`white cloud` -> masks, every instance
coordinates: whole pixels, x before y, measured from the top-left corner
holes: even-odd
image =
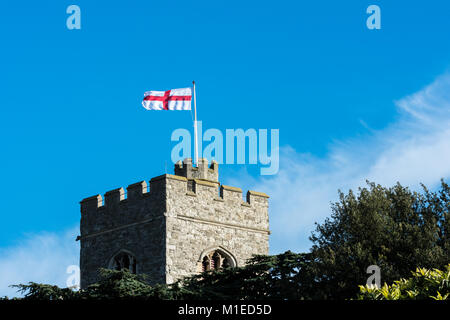
[[[75,241],[76,235],[80,232],[78,226],[62,233],[43,233],[26,235],[23,240],[12,246],[0,249],[0,297],[5,296],[11,297],[16,296],[20,296],[15,288],[9,288],[8,286],[14,284],[25,284],[31,281],[51,284],[55,284],[61,287],[66,287],[66,281],[69,276],[66,272],[67,266],[79,264],[79,243]]]
[[[364,186],[367,179],[386,186],[391,186],[397,182],[415,189],[422,183],[431,187],[437,186],[441,178],[450,178],[450,75],[446,74],[422,90],[396,102],[399,112],[398,120],[382,130],[370,130],[365,137],[360,137],[334,143],[326,157],[319,158],[309,154],[301,154],[289,147],[281,148],[279,173],[275,176],[255,179],[243,173],[238,180],[230,182],[239,185],[244,185],[250,189],[264,191],[270,195],[271,253],[276,253],[287,250],[307,251],[311,244],[308,239],[314,228],[314,222],[320,222],[331,213],[330,203],[337,200],[337,190],[346,191],[350,188],[355,189],[359,186]]]

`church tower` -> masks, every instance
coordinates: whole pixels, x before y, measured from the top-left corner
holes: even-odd
[[[182,277],[191,275],[202,271],[227,267],[242,266],[253,254],[268,254],[269,221],[268,216],[268,195],[249,190],[244,201],[241,189],[219,184],[218,165],[214,160],[209,167],[207,159],[200,159],[197,167],[192,166],[192,160],[188,158],[175,164],[175,175],[165,174],[151,179],[149,185],[144,181],[129,185],[126,189],[120,188],[106,192],[103,198],[100,194],[81,200],[81,218],[79,239],[81,243],[80,262],[82,289],[99,280],[98,268],[120,269],[125,268],[136,274],[146,274],[149,284],[164,283],[171,283]]]

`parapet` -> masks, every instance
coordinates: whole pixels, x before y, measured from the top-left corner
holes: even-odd
[[[207,159],[200,159],[198,167],[192,167],[192,159],[185,159],[184,163],[179,162],[175,166],[175,175],[167,174],[152,178],[149,183],[142,181],[130,185],[126,188],[117,188],[102,195],[97,195],[84,199],[80,202],[82,218],[81,223],[82,236],[104,230],[117,228],[123,225],[162,218],[168,212],[176,211],[183,215],[190,214],[208,219],[208,215],[215,214],[214,212],[222,212],[225,216],[219,217],[222,213],[217,213],[217,218],[221,220],[240,222],[247,224],[266,221],[269,195],[249,190],[244,201],[242,189],[223,185],[218,182],[218,164],[214,160],[209,167]],[[255,220],[256,215],[265,219]]]
[[[214,159],[209,167],[207,158],[200,158],[196,167],[194,167],[191,158],[186,158],[183,162],[179,161],[175,164],[175,175],[186,177],[188,179],[198,179],[207,180],[211,181],[218,182],[219,179],[218,164]]]

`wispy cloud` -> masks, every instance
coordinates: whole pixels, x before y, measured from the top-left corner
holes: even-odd
[[[23,240],[10,247],[0,249],[0,296],[18,296],[16,288],[9,288],[9,285],[22,283],[22,285],[31,281],[44,283],[55,284],[61,287],[66,287],[66,281],[69,275],[65,272],[69,265],[79,265],[79,244],[74,240],[79,231],[79,227],[75,227],[65,232],[59,233],[43,233],[26,235]]]
[[[388,186],[398,182],[416,189],[421,182],[431,187],[438,185],[440,178],[450,178],[450,75],[446,74],[438,78],[433,83],[416,93],[395,102],[399,112],[398,120],[381,130],[369,130],[366,136],[333,143],[327,156],[319,158],[309,154],[298,153],[289,146],[281,148],[279,174],[272,177],[262,177],[257,179],[241,174],[239,181],[230,183],[242,184],[251,189],[265,191],[271,195],[270,210],[270,221],[272,233],[270,244],[272,253],[288,250],[307,251],[311,244],[308,239],[314,228],[314,222],[320,222],[331,213],[330,203],[337,200],[337,190],[355,189],[364,185],[366,179]]]

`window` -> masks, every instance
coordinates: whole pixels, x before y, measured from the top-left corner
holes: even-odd
[[[127,252],[122,251],[113,257],[110,267],[111,268],[115,270],[119,270],[128,269],[131,273],[136,274],[137,272],[137,262],[135,257],[131,254]]]
[[[201,261],[201,271],[218,270],[220,269],[229,267],[234,266],[234,263],[230,256],[228,255],[224,252],[220,250],[214,250],[209,253],[205,255]]]

